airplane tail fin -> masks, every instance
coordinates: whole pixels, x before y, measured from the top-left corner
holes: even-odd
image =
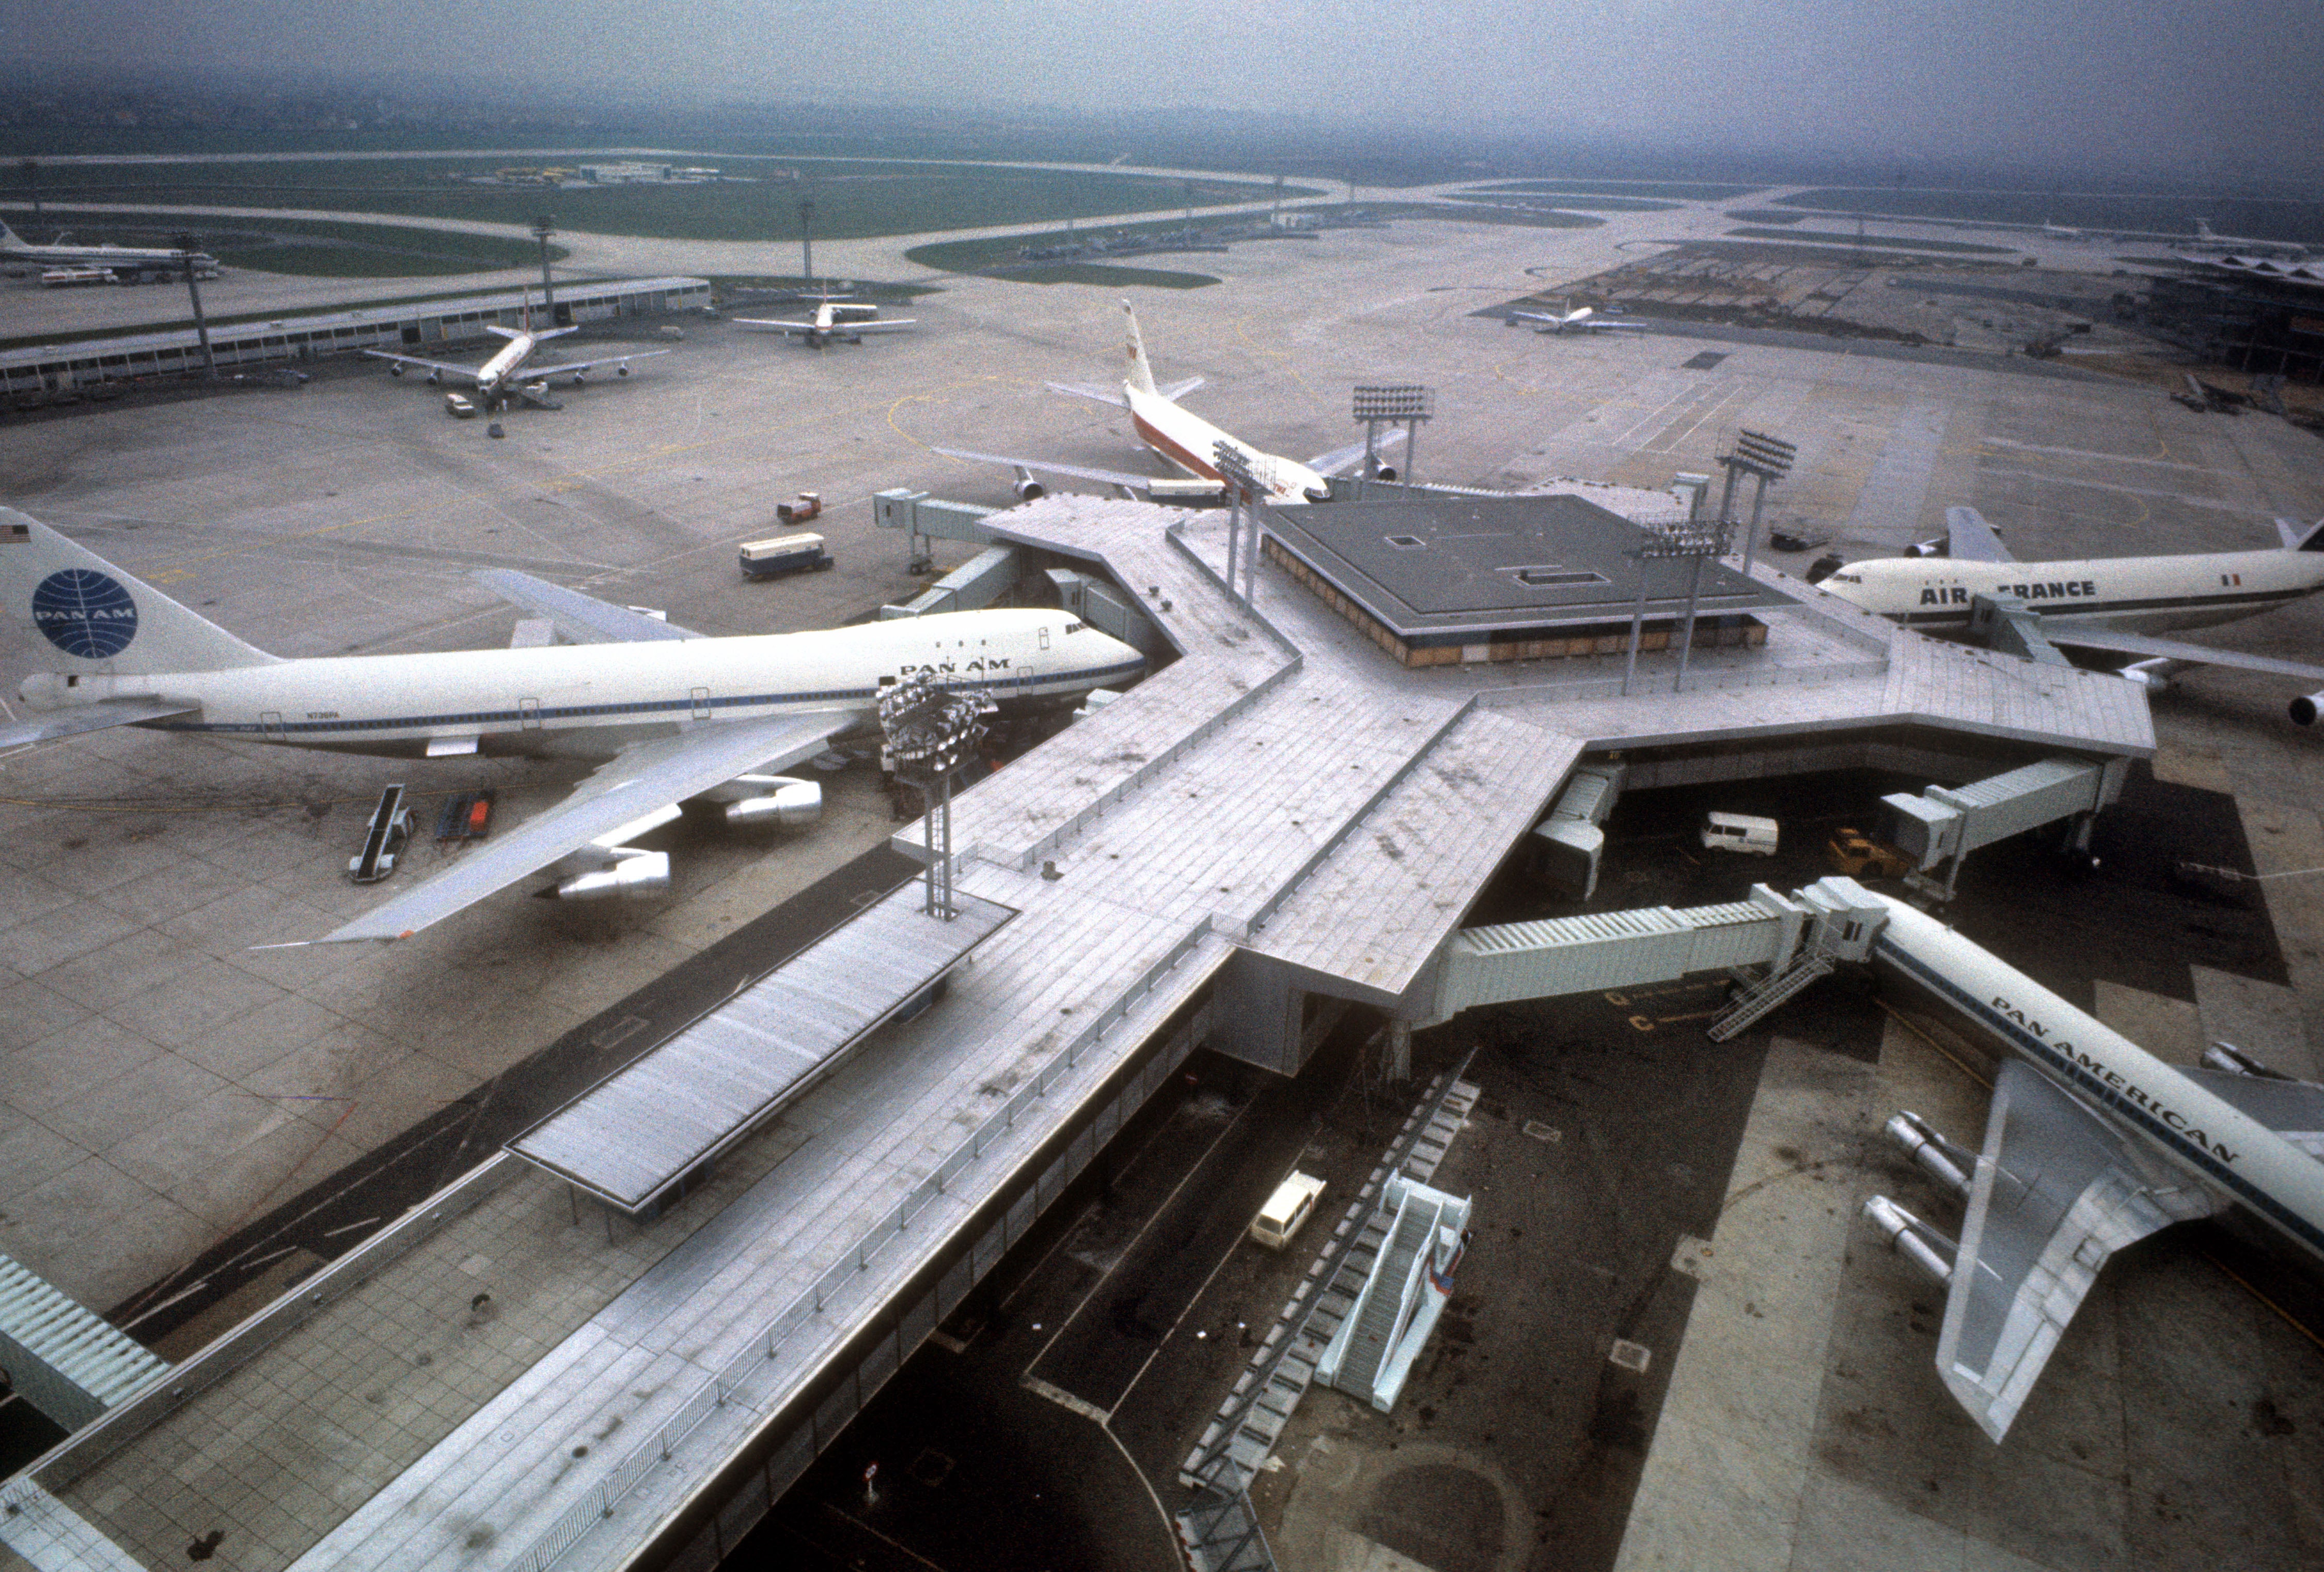
[[[2324,552],[2324,519],[2304,529],[2289,519],[2278,518],[2275,522],[2284,550],[2294,551]]]
[[[1134,310],[1126,299],[1123,303],[1127,323],[1126,352],[1128,366],[1125,382],[1138,392],[1151,394],[1157,392]]]
[[[2216,237],[2207,218],[2199,217],[2194,220],[2196,232],[2198,238],[2209,240]]]
[[[0,247],[11,249],[21,248],[26,244],[5,220],[0,220]]]
[[[10,618],[30,627],[42,637],[33,647],[47,658],[47,670],[74,675],[97,672],[118,675],[213,670],[273,663],[279,659],[247,643],[39,522],[14,509],[0,507],[0,599]]]

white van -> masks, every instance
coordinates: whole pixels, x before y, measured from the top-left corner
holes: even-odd
[[[1308,1218],[1326,1184],[1323,1179],[1295,1170],[1277,1186],[1250,1227],[1250,1239],[1269,1250],[1282,1250]]]
[[[1707,822],[1701,833],[1701,843],[1705,848],[1773,856],[1778,850],[1779,824],[1772,818],[1713,811],[1707,814]]]

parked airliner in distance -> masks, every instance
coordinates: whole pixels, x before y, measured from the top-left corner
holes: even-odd
[[[109,245],[88,245],[63,244],[63,237],[49,245],[34,245],[23,239],[4,221],[0,221],[0,265],[31,264],[51,269],[100,269],[126,282],[148,277],[182,277],[189,257],[187,254],[172,248],[133,248]],[[196,252],[189,256],[198,278],[217,277],[220,264],[207,253]]]
[[[1224,485],[1213,461],[1217,444],[1224,441],[1245,455],[1255,476],[1268,486],[1266,501],[1277,504],[1303,504],[1329,498],[1328,477],[1349,473],[1363,462],[1366,444],[1358,442],[1314,458],[1304,464],[1256,448],[1181,407],[1176,401],[1204,384],[1199,376],[1164,386],[1156,384],[1133,309],[1126,301],[1128,375],[1118,386],[1050,383],[1051,390],[1093,400],[1128,411],[1134,431],[1144,445],[1190,478],[1172,480],[1041,459],[936,448],[945,456],[1010,467],[1017,473],[1016,495],[1028,502],[1047,494],[1047,488],[1036,476],[1045,474],[1092,481],[1157,501],[1218,497]],[[1383,465],[1376,477],[1393,481],[1397,471]],[[1383,437],[1382,450],[1403,437],[1399,430]]]
[[[878,334],[905,330],[914,326],[917,319],[878,319],[879,306],[869,303],[850,303],[845,296],[816,296],[816,309],[810,319],[798,320],[735,318],[731,319],[738,325],[778,329],[819,350],[834,339],[859,345],[865,333]]]
[[[45,662],[19,689],[36,719],[0,726],[1,749],[124,725],[214,739],[426,758],[495,754],[604,760],[567,799],[323,938],[327,940],[403,938],[536,871],[555,866],[561,876],[545,892],[573,899],[652,895],[669,885],[669,856],[631,844],[695,801],[717,804],[729,823],[798,823],[820,811],[820,788],[774,773],[825,751],[835,737],[874,733],[882,688],[922,671],[946,688],[986,692],[1001,710],[1069,706],[1094,687],[1120,688],[1143,670],[1142,655],[1063,611],[995,608],[787,634],[712,637],[505,569],[476,576],[490,590],[548,620],[566,643],[541,647],[290,660],[264,653],[25,514],[0,507],[0,602],[37,634]]]
[[[1504,320],[1507,326],[1533,325],[1537,333],[1563,336],[1567,334],[1613,331],[1644,331],[1646,328],[1646,323],[1599,317],[1591,306],[1572,307],[1568,300],[1563,310],[1554,312],[1542,312],[1517,310],[1510,310]]]
[[[2324,667],[2151,636],[2155,633],[2211,626],[2253,616],[2324,590],[2324,522],[2306,528],[2278,519],[2279,549],[2127,558],[2017,562],[2003,546],[1997,532],[1973,508],[1950,508],[1946,538],[1916,547],[1905,557],[1861,560],[1809,575],[1825,591],[1868,610],[1927,632],[1966,633],[1978,596],[2009,599],[2034,617],[2041,638],[2061,649],[2133,658],[2122,674],[2152,687],[2164,687],[2178,671],[2200,665],[2237,669],[2324,685]],[[2324,691],[2292,701],[2291,717],[2305,726],[2324,711]]]
[[[631,361],[667,354],[668,350],[635,350],[584,360],[541,366],[531,365],[530,357],[542,342],[578,330],[574,327],[535,328],[531,324],[528,293],[521,328],[512,329],[496,323],[483,324],[486,331],[509,341],[480,366],[459,365],[389,351],[368,349],[364,354],[392,362],[391,375],[401,377],[408,365],[426,368],[428,384],[438,387],[447,377],[472,384],[488,414],[503,409],[512,395],[540,402],[535,385],[555,375],[570,374],[577,386],[591,368],[613,364],[622,376],[629,376]],[[465,398],[447,394],[447,411],[460,415]]]

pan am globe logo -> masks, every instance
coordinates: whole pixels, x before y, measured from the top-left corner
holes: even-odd
[[[92,569],[73,568],[49,574],[32,591],[32,606],[33,620],[49,641],[69,655],[98,661],[117,655],[132,643],[138,626],[138,610],[129,591],[115,578]]]

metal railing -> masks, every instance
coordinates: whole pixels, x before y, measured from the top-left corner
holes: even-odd
[[[930,1207],[947,1195],[949,1184],[1015,1127],[1016,1120],[1078,1066],[1078,1059],[1149,994],[1211,932],[1207,919],[1196,923],[1102,1013],[1092,1019],[858,1241],[854,1248],[787,1303],[757,1336],[697,1387],[652,1435],[641,1440],[604,1476],[557,1516],[514,1566],[527,1572],[544,1572],[603,1520],[612,1517],[618,1504],[711,1417],[738,1401],[756,1415],[765,1396],[758,1388],[782,1383],[770,1378],[770,1367],[792,1336],[825,1314],[851,1285],[868,1290],[872,1262]]]

